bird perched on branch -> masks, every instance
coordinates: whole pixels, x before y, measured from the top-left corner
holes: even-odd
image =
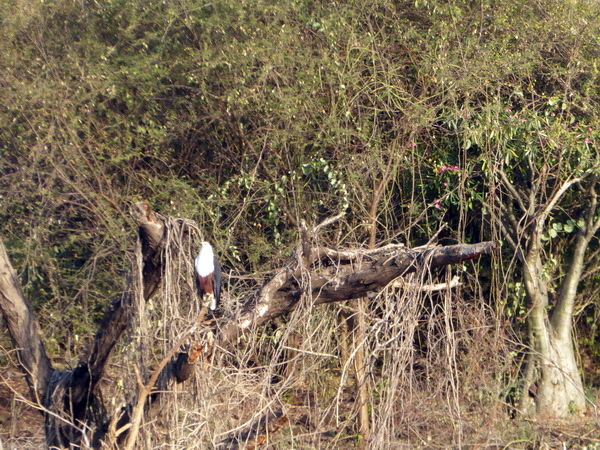
[[[214,254],[212,246],[207,242],[202,242],[199,253],[195,260],[195,273],[197,284],[199,294],[204,306],[206,306],[213,311],[217,308],[220,300],[220,296],[222,279],[220,266],[218,260]]]

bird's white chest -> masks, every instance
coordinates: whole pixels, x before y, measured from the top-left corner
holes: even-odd
[[[200,276],[204,277],[214,272],[214,257],[212,251],[207,250],[203,250],[198,255],[195,260],[195,267],[196,273]]]

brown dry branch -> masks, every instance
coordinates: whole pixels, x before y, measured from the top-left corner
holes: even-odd
[[[193,323],[198,317],[197,301],[189,303],[188,320],[183,313],[183,298],[193,298],[192,256],[190,251],[199,234],[194,222],[157,215],[145,202],[132,206],[131,214],[139,227],[137,258],[126,292],[108,307],[88,353],[72,371],[62,372],[53,369],[45,353],[32,312],[23,296],[5,251],[0,246],[0,305],[15,345],[19,349],[20,365],[33,389],[32,399],[47,408],[47,442],[49,446],[67,446],[89,438],[82,430],[91,435],[92,445],[98,446],[115,438],[121,443],[128,438],[128,448],[133,448],[142,418],[156,413],[159,397],[172,386],[190,379],[195,361],[201,359],[199,350],[212,332],[221,348],[234,348],[241,335],[297,308],[301,303],[310,302],[311,307],[364,297],[381,290],[398,278],[408,274],[469,260],[492,252],[494,244],[489,242],[441,247],[433,246],[410,249],[399,245],[368,249],[337,250],[316,244],[316,233],[320,226],[302,233],[303,239],[297,247],[292,261],[245,302],[236,317],[213,318],[208,325],[209,329],[190,337],[192,344],[184,347],[182,335],[172,321],[177,317],[184,317],[183,323]],[[130,386],[137,394],[136,406],[129,405],[107,416],[99,385],[117,343],[129,327],[129,347],[138,360],[129,362],[128,368],[139,368],[137,386]],[[155,347],[156,338],[164,343],[164,356],[154,369],[150,369],[150,349]],[[152,318],[146,305],[157,292],[162,313],[159,317]],[[171,320],[165,320],[166,311],[173,312]]]

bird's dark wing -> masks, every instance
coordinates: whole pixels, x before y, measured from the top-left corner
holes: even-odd
[[[195,278],[196,284],[197,289],[200,297],[202,298],[203,294],[202,290],[201,285],[200,277],[196,271],[194,271]]]
[[[213,289],[216,302],[217,306],[219,306],[222,281],[222,276],[220,264],[216,257],[214,257],[214,261],[213,284]]]

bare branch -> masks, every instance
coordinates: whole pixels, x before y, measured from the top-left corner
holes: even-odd
[[[142,272],[144,297],[147,301],[157,290],[162,280],[161,270],[162,264],[160,253],[165,232],[165,218],[154,212],[147,203],[137,203],[132,206],[130,213],[140,227],[139,232],[141,247],[137,251],[141,256],[143,267]],[[88,355],[81,359],[80,365],[87,365],[93,382],[98,382],[102,377],[106,363],[120,337],[128,325],[127,307],[132,303],[131,290],[126,290],[121,297],[113,301],[105,312]]]
[[[148,397],[154,388],[160,374],[170,361],[174,355],[181,347],[184,343],[195,331],[199,324],[204,319],[207,309],[205,306],[201,312],[198,322],[191,327],[179,340],[171,349],[168,354],[164,357],[154,371],[148,382],[144,385],[136,365],[135,369],[135,373],[138,384],[138,397],[136,406],[133,412],[133,417],[131,421],[131,426],[125,449],[130,450],[135,447],[140,425],[144,412],[145,405]]]
[[[139,301],[148,300],[159,288],[164,279],[163,254],[173,233],[185,233],[196,226],[191,222],[172,219],[155,214],[147,204],[140,203],[133,206],[131,214],[139,225],[140,238],[136,254],[139,262],[134,265],[141,276],[140,287],[130,289],[107,309],[90,351],[73,371],[61,372],[58,382],[51,376],[54,372],[43,350],[37,326],[22,295],[3,246],[0,249],[0,305],[10,327],[25,333],[14,338],[21,350],[22,364],[28,371],[35,387],[34,399],[46,397],[47,415],[55,432],[48,446],[58,446],[86,441],[90,408],[103,406],[95,391],[117,342],[129,324],[129,310],[135,302],[134,292],[144,292]],[[384,287],[404,274],[460,262],[491,253],[495,246],[492,242],[444,247],[430,246],[410,249],[400,244],[389,245],[376,249],[333,250],[315,245],[312,238],[304,236],[310,247],[308,264],[298,258],[282,269],[255,294],[251,297],[237,320],[223,318],[210,321],[211,332],[225,345],[234,345],[236,336],[251,327],[263,325],[274,318],[293,310],[302,297],[308,299],[315,305],[359,298]],[[196,344],[185,350],[181,349],[182,344],[199,325],[195,324],[170,350],[145,384],[140,377],[137,402],[132,411],[128,408],[92,431],[95,444],[107,439],[113,443],[127,434],[126,448],[133,448],[142,418],[151,409],[145,407],[150,397],[153,401],[159,394],[155,387],[159,376],[163,373],[166,384],[174,379],[180,382],[187,380],[192,373],[193,365],[207,346]],[[340,219],[343,213],[318,224],[317,230]],[[52,418],[63,414],[70,420],[68,424]],[[185,356],[184,360],[173,357],[178,351]],[[15,306],[6,300],[15,297],[18,301]],[[15,308],[19,311],[15,319],[10,316]]]
[[[256,449],[267,441],[267,437],[274,434],[286,424],[288,423],[289,419],[282,409],[272,412],[268,412],[242,431],[238,432],[219,443],[216,448],[219,449],[228,449],[230,450],[242,448],[247,449]]]
[[[459,276],[455,276],[448,282],[422,285],[420,284],[405,282],[403,278],[398,279],[392,282],[390,286],[395,288],[408,289],[415,291],[428,292],[434,292],[443,290],[450,289],[457,287],[461,285]]]
[[[346,213],[342,212],[334,216],[328,218],[324,220],[313,228],[312,232],[315,234],[320,230],[323,228],[328,226],[336,222],[344,217]]]
[[[585,175],[584,176],[570,179],[564,182],[558,190],[556,190],[552,197],[540,215],[540,219],[538,223],[538,227],[543,227],[547,217],[555,207],[557,203],[567,190],[574,184],[578,183],[584,179]]]
[[[520,221],[517,221],[512,205],[506,205],[498,201],[498,204],[501,210],[504,214],[513,230],[513,238],[516,243],[520,243],[519,235],[524,227],[520,223],[524,222],[528,218],[527,214],[523,214]]]
[[[494,212],[490,211],[490,214],[492,218],[500,228],[501,236],[506,240],[516,253],[517,257],[522,263],[524,260],[523,252],[515,237],[513,237],[509,230],[506,227],[504,223]]]
[[[336,250],[323,247],[318,247],[314,252],[317,259],[329,258],[334,261],[352,260],[361,257],[369,257],[373,255],[381,254],[388,251],[393,251],[406,248],[405,244],[390,244],[385,246],[373,249],[362,249],[362,248],[346,250]]]

